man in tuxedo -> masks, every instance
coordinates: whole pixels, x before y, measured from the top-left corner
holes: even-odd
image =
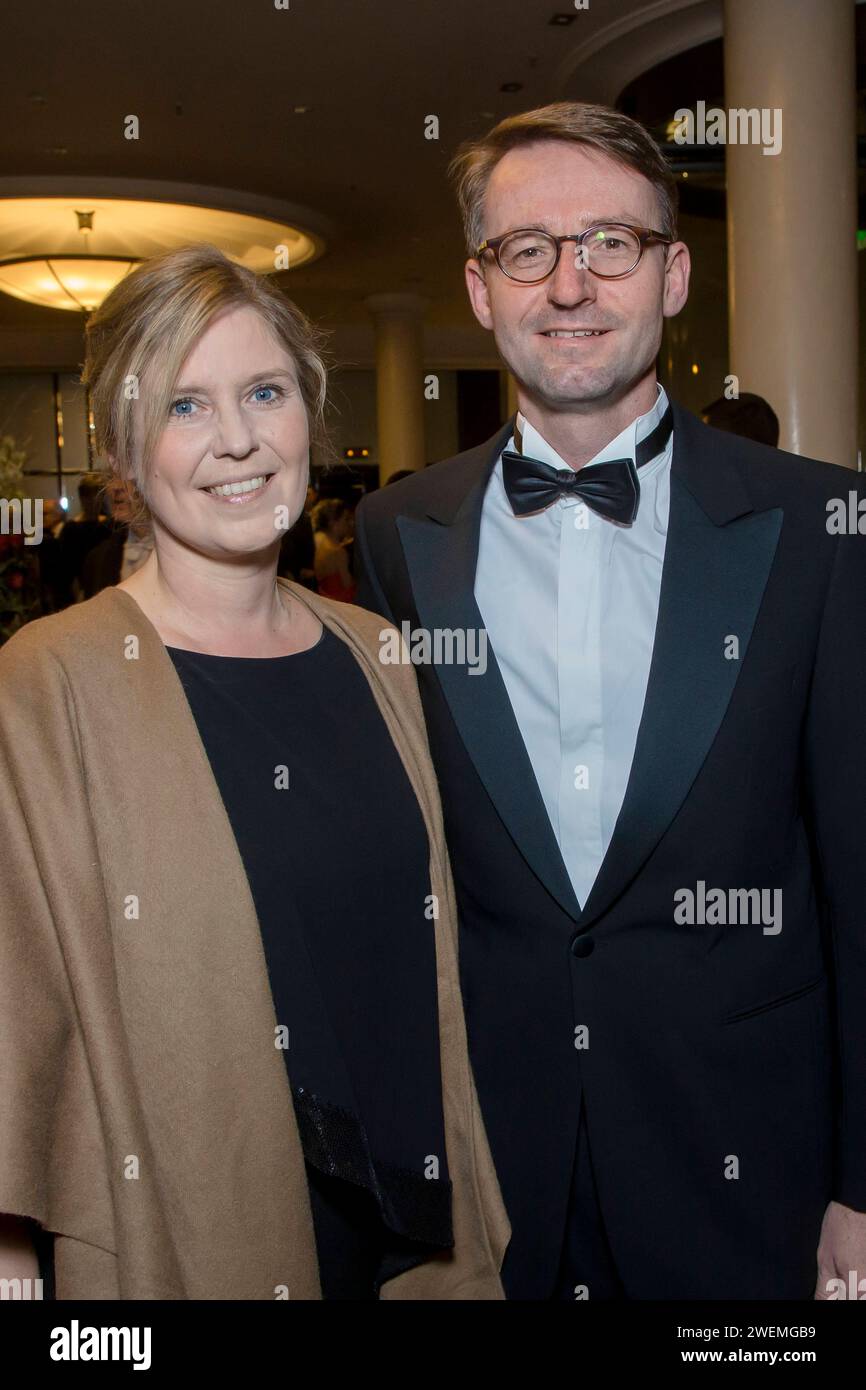
[[[663,318],[678,313],[688,296],[689,250],[675,237],[676,186],[659,149],[639,124],[603,106],[561,103],[509,119],[459,152],[453,166],[470,249],[465,278],[472,306],[517,382],[519,411],[489,442],[365,499],[356,518],[363,602],[402,627],[410,650],[436,650],[434,634],[487,631],[485,670],[444,657],[417,670],[441,792],[460,909],[461,974],[475,1078],[513,1232],[502,1275],[512,1299],[812,1299],[866,1295],[866,787],[866,537],[838,517],[854,517],[864,490],[851,472],[714,431],[668,398],[655,377]]]

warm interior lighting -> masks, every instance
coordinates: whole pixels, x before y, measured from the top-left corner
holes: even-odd
[[[320,255],[324,245],[320,237],[288,223],[253,214],[182,203],[74,195],[67,197],[0,198],[0,292],[46,307],[88,312],[97,307],[116,284],[139,261],[184,245],[203,242],[218,246],[228,257],[259,273],[296,268]]]
[[[0,263],[0,290],[15,297],[47,307],[89,312],[96,308],[133,265],[135,261],[86,258],[40,258]]]

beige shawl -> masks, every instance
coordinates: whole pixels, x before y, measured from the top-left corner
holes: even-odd
[[[129,594],[112,587],[86,603],[23,628],[0,652],[0,1211],[31,1217],[55,1234],[56,1297],[116,1299],[317,1299],[321,1296],[302,1152],[282,1052],[274,1045],[275,1016],[257,918],[240,854],[185,695],[159,635]],[[418,799],[429,837],[431,890],[440,905],[435,930],[447,1162],[453,1184],[454,1248],[385,1283],[382,1299],[502,1299],[499,1271],[510,1232],[482,1122],[469,1064],[458,980],[456,911],[436,785],[412,666],[382,665],[379,638],[385,620],[279,581],[349,647],[366,677]]]

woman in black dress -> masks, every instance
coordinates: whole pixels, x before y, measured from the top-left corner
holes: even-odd
[[[323,1292],[325,1298],[373,1298],[380,1274],[413,1249],[412,1241],[448,1246],[451,1214],[440,1183],[427,1180],[417,1166],[417,1155],[444,1154],[436,1018],[436,975],[432,933],[406,928],[424,920],[419,908],[429,893],[427,836],[417,803],[362,673],[334,632],[324,629],[314,646],[294,654],[264,658],[221,656],[168,647],[190,703],[242,855],[259,918],[277,1017],[288,1025],[285,1055],[307,1166]],[[287,768],[286,786],[273,769],[281,764]]]
[[[380,620],[277,579],[280,540],[302,511],[308,485],[310,438],[320,430],[326,378],[311,326],[274,285],[233,264],[213,247],[190,247],[139,267],[116,288],[89,322],[86,368],[100,443],[128,488],[134,523],[152,532],[153,552],[136,574],[88,603],[125,606],[158,634],[182,686],[240,853],[255,908],[305,1167],[323,1298],[375,1300],[384,1284],[428,1261],[434,1270],[455,1243],[458,1169],[462,1220],[481,1199],[466,1153],[447,1150],[437,990],[430,837],[393,733],[401,721],[396,685],[386,721],[376,689],[387,669],[371,681],[341,624],[354,624],[367,642]],[[485,1234],[465,1287],[489,1290],[468,1296],[500,1298],[499,1261]],[[471,1088],[468,1060],[456,1080]],[[446,1093],[455,1095],[456,1076],[445,1076]]]

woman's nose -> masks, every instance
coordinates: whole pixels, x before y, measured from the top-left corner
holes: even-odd
[[[229,406],[218,411],[215,422],[215,434],[213,451],[215,455],[225,454],[235,457],[242,457],[248,454],[256,445],[255,433],[251,422],[241,408],[236,406]]]

